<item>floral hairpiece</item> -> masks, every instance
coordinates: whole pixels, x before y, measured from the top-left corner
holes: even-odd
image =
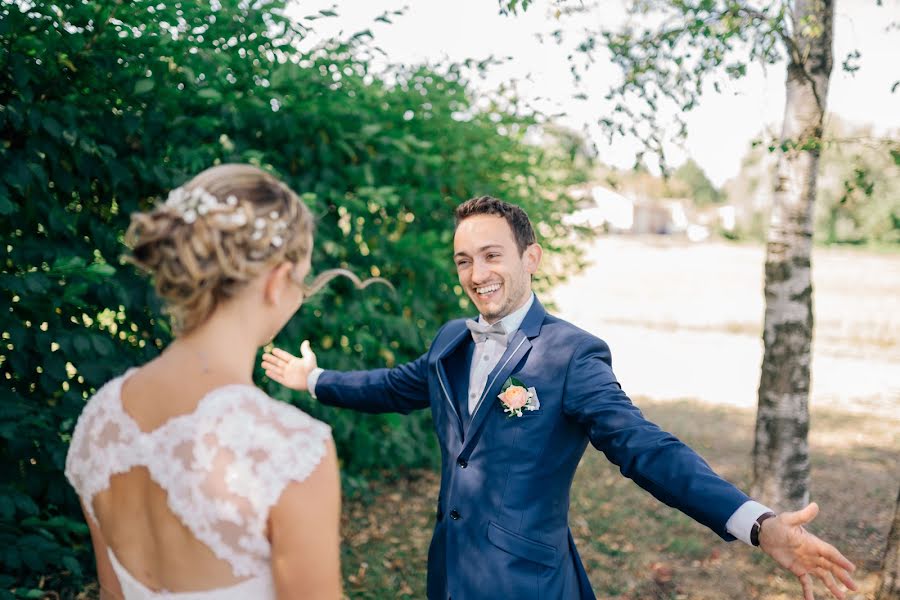
[[[247,210],[235,195],[228,195],[224,201],[199,186],[189,190],[179,187],[172,190],[165,201],[164,206],[175,211],[181,219],[188,224],[194,223],[198,217],[214,216],[237,226],[243,226],[248,223]],[[278,248],[284,244],[283,234],[287,228],[287,223],[280,219],[280,214],[274,210],[268,214],[268,219],[258,216],[253,222],[254,233],[250,236],[254,240],[259,240],[264,236],[268,225],[273,228],[275,234],[271,239],[271,246]]]

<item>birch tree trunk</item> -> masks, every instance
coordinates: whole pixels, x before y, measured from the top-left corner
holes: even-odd
[[[883,561],[881,582],[875,600],[897,600],[900,596],[900,493],[899,491],[892,524]]]
[[[811,345],[813,329],[811,263],[814,201],[816,197],[818,165],[832,58],[834,0],[795,0],[792,5],[791,28],[784,35],[790,53],[786,82],[786,101],[768,237],[765,276],[764,354],[759,388],[751,494],[777,511],[801,509],[809,499],[809,468],[808,445]]]

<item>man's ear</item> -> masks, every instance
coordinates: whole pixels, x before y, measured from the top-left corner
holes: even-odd
[[[530,275],[536,273],[539,268],[541,261],[543,252],[541,246],[536,243],[533,243],[526,248],[523,254],[523,260],[526,270]]]
[[[293,267],[293,264],[289,262],[283,262],[272,269],[266,278],[263,291],[265,302],[274,305],[278,305],[282,297],[287,286],[290,285],[290,271]]]

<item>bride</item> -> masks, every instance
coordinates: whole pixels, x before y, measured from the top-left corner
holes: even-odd
[[[271,340],[310,294],[335,274],[325,273],[308,289],[302,283],[310,268],[313,217],[297,195],[272,176],[250,165],[222,165],[200,173],[153,210],[134,215],[126,238],[133,249],[132,262],[149,271],[172,319],[176,338],[159,357],[107,383],[89,400],[74,431],[66,465],[66,475],[79,495],[93,541],[102,598],[204,600],[233,600],[277,598],[331,599],[340,597],[339,538],[340,491],[337,461],[329,427],[288,404],[275,401],[251,383],[256,350]]]

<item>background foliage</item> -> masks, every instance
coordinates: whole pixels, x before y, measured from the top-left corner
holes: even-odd
[[[559,222],[572,206],[561,190],[584,175],[564,143],[553,144],[554,131],[508,93],[476,98],[466,83],[467,65],[372,68],[373,44],[368,31],[306,49],[303,40],[318,19],[335,16],[330,10],[293,21],[283,17],[281,2],[156,3],[63,1],[4,3],[0,9],[0,231],[0,295],[4,308],[0,319],[0,594],[39,598],[48,589],[70,598],[93,573],[86,532],[76,498],[62,475],[70,434],[87,397],[107,380],[155,356],[171,337],[148,281],[120,261],[129,213],[147,206],[193,174],[219,161],[252,162],[274,171],[300,193],[320,217],[313,267],[347,266],[361,275],[382,275],[397,285],[396,295],[376,286],[358,293],[340,284],[309,301],[276,342],[292,350],[309,337],[323,365],[340,369],[392,365],[419,356],[441,322],[470,310],[455,280],[450,257],[453,206],[467,197],[488,192],[526,207],[557,267],[539,285],[548,286],[562,271],[578,267],[571,234]],[[424,466],[436,461],[429,415],[372,417],[328,410],[271,386],[274,395],[297,403],[333,424],[350,490],[392,465]],[[539,146],[526,136],[544,138]]]
[[[822,244],[864,245],[884,249],[897,249],[900,242],[900,149],[897,141],[889,137],[875,135],[870,127],[850,124],[831,114],[826,124],[818,178],[815,214],[815,242]],[[755,144],[744,157],[740,173],[725,184],[723,195],[743,213],[736,235],[748,239],[764,239],[771,193],[774,183],[774,164],[770,150],[762,144]]]

